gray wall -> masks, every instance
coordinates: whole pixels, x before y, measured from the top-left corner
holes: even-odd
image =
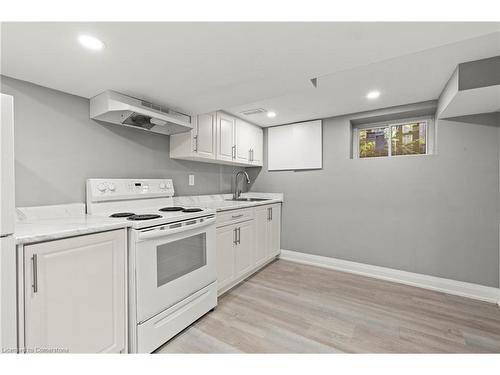
[[[500,84],[500,56],[496,56],[490,58],[463,63],[458,65],[459,74],[458,87],[459,90],[466,90],[475,88],[492,86]]]
[[[497,287],[499,283],[499,133],[498,122],[480,121],[476,123],[440,120],[437,124],[437,155],[369,159],[350,159],[350,121],[366,114],[325,119],[323,123],[323,169],[297,172],[291,171],[268,172],[266,163],[260,171],[251,171],[255,180],[252,191],[282,192],[286,195],[283,209],[282,248],[331,257]]]
[[[15,144],[16,206],[24,206],[54,204],[85,201],[85,179],[93,177],[138,178],[173,178],[176,195],[188,195],[230,192],[233,168],[211,164],[174,160],[169,158],[169,137],[145,132],[138,130],[121,128],[115,125],[105,125],[89,119],[89,101],[84,98],[71,95],[7,77],[1,75],[1,92],[15,96]],[[195,186],[188,186],[188,174],[195,174]]]

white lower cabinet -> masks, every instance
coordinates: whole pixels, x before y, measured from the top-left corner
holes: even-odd
[[[271,257],[272,258],[280,253],[280,242],[281,220],[281,204],[273,204],[275,205],[264,206],[255,208],[256,227],[257,259],[257,263],[261,263],[264,262]]]
[[[219,215],[216,240],[217,254],[217,279],[219,295],[227,291],[280,254],[281,204],[276,204],[230,211]]]
[[[24,246],[24,345],[26,352],[61,351],[75,353],[113,353],[126,352],[126,230],[122,229]]]
[[[268,250],[269,246],[269,229],[268,231],[269,223],[268,219],[269,217],[269,206],[264,206],[255,208],[255,226],[256,228],[255,232],[256,240],[255,238],[256,246],[256,263],[259,264],[263,263],[267,259],[269,252]]]
[[[255,233],[254,220],[249,221],[237,225],[237,240],[235,250],[235,257],[236,265],[235,267],[236,277],[240,277],[251,271],[255,263]]]
[[[270,217],[268,231],[269,229],[269,246],[267,249],[267,254],[272,257],[278,255],[281,249],[281,204],[275,204],[270,207]]]
[[[230,284],[235,277],[235,259],[236,225],[229,225],[221,228],[217,228],[216,236],[217,280],[219,290]]]

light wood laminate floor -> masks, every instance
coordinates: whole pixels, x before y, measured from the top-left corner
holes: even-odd
[[[332,270],[278,260],[220,298],[218,307],[178,335],[157,351],[163,353],[324,353],[346,352],[351,353],[411,353],[500,352],[500,308],[496,305],[403,285]]]

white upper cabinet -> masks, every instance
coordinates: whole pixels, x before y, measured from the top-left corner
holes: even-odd
[[[193,117],[193,128],[190,132],[175,134],[170,136],[170,158],[205,161],[214,161],[216,158],[216,112],[199,115]]]
[[[176,159],[195,160],[205,162],[244,166],[262,166],[263,160],[263,132],[262,128],[228,114],[218,111],[193,117],[194,124],[192,132],[170,135],[170,157]]]
[[[259,127],[239,119],[236,119],[236,161],[240,163],[244,163],[257,166],[262,166],[263,134],[263,130]]]
[[[235,161],[236,156],[235,133],[235,127],[236,119],[231,116],[221,112],[217,112],[217,160],[231,162]]]
[[[257,126],[252,126],[251,139],[251,155],[250,164],[257,166],[263,166],[263,129]]]
[[[216,151],[216,144],[215,140],[216,132],[216,113],[209,113],[197,116],[197,122],[195,127],[196,133],[194,136],[194,143],[193,147],[194,151],[198,156],[203,157],[210,159],[215,159]]]
[[[194,160],[211,163],[236,165],[248,167],[255,166],[262,166],[263,133],[262,128],[223,112],[213,112],[193,117],[193,130],[186,133],[175,134],[170,136],[170,157],[174,159]]]
[[[251,159],[251,155],[253,128],[254,125],[248,123],[240,119],[236,119],[235,128],[235,135],[236,141],[235,140],[236,151],[236,161],[240,163],[250,163]]]

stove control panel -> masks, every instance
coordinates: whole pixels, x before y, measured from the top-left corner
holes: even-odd
[[[87,179],[87,201],[104,201],[119,200],[136,199],[160,197],[171,197],[175,194],[172,179]]]

